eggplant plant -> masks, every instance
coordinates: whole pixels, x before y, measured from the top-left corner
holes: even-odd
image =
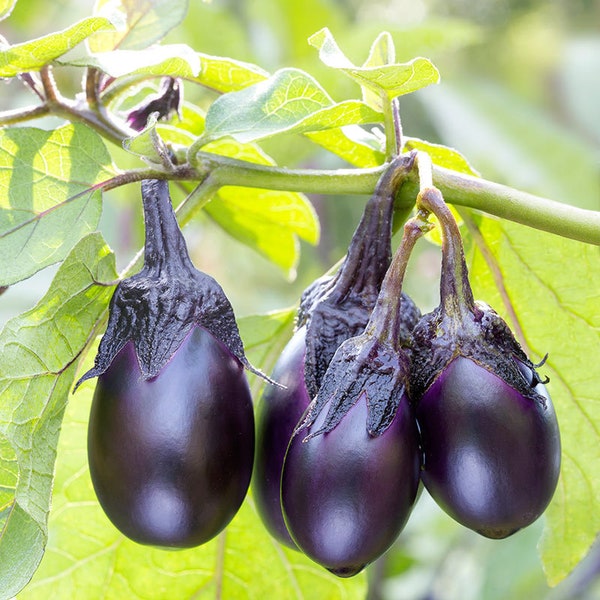
[[[365,49],[363,32],[348,26],[366,60],[354,65],[327,27],[316,31],[307,41],[332,76],[321,79],[294,65],[269,71],[248,61],[243,43],[231,59],[211,47],[222,24],[207,3],[98,1],[89,17],[27,41],[13,41],[26,1],[0,2],[0,80],[0,182],[0,310],[19,303],[19,291],[56,267],[47,291],[33,307],[7,320],[0,334],[0,600],[73,597],[184,598],[196,596],[358,598],[383,596],[382,578],[397,567],[408,572],[424,558],[410,555],[423,531],[438,535],[419,509],[420,489],[438,502],[449,556],[461,543],[490,544],[475,557],[480,562],[544,527],[539,549],[547,586],[567,582],[600,533],[598,458],[598,293],[600,212],[558,202],[485,179],[455,149],[404,134],[399,97],[440,82],[440,73],[428,57],[398,62],[391,33],[383,32]],[[440,306],[426,307],[427,261],[436,233],[441,234]],[[343,230],[343,245],[319,264],[299,263],[301,244],[330,238],[334,229]],[[237,318],[239,300],[273,299],[271,284],[286,292],[286,308]],[[560,137],[561,165],[584,180],[586,162]],[[342,259],[350,234],[340,206],[364,201],[362,217]],[[143,217],[144,247],[131,259],[119,236],[136,241]],[[346,77],[358,86],[355,98],[337,80]],[[210,246],[218,230],[224,231],[223,252]],[[266,259],[280,269],[281,279],[262,268]],[[290,32],[313,22],[310,9]],[[430,571],[433,588],[439,589],[436,567]],[[143,211],[136,213],[141,185]]]

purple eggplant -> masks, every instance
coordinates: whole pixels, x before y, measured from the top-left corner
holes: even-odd
[[[371,315],[363,333],[345,340],[339,347],[329,365],[317,394],[290,443],[284,462],[281,485],[281,500],[286,526],[297,547],[315,561],[340,577],[351,577],[384,553],[399,535],[413,508],[419,487],[420,461],[419,438],[415,416],[407,394],[410,371],[410,359],[403,347],[404,336],[402,283],[409,254],[421,233],[419,224],[412,220],[405,225],[405,234],[385,277]]]
[[[194,268],[170,202],[167,181],[145,180],[142,184],[146,237],[143,270],[119,283],[111,300],[107,329],[101,340],[93,368],[79,380],[98,377],[88,431],[88,450],[92,483],[109,518],[126,535],[141,543],[173,547],[190,547],[207,541],[226,526],[242,503],[250,482],[254,449],[254,416],[244,367],[264,376],[247,361],[231,305],[217,281]]]
[[[469,358],[458,356],[443,369],[418,403],[416,414],[421,430],[425,460],[422,477],[425,486],[441,507],[457,521],[487,537],[503,538],[530,524],[543,513],[554,493],[560,466],[560,448],[558,426],[553,408],[543,384],[537,384],[535,391],[545,398],[545,402],[532,401],[491,371]]]
[[[251,478],[254,446],[253,408],[249,389],[242,365],[225,346],[203,328],[195,325],[169,361],[154,378],[143,380],[132,342],[128,342],[118,353],[107,370],[99,376],[91,411],[88,434],[88,452],[90,473],[99,502],[112,523],[129,538],[139,543],[165,547],[185,548],[202,544],[216,535],[231,521],[244,499]]]
[[[257,412],[257,445],[254,477],[252,487],[258,511],[269,532],[283,544],[296,548],[284,524],[280,500],[280,481],[284,457],[291,437],[310,401],[318,391],[324,374],[339,345],[345,340],[362,332],[370,317],[391,258],[391,231],[395,193],[412,164],[413,155],[398,158],[381,178],[375,193],[366,204],[363,216],[354,234],[343,264],[334,276],[320,278],[308,287],[302,295],[298,315],[296,331],[277,362],[272,377],[286,388],[267,387]],[[402,294],[401,339],[406,338],[420,316],[419,310],[408,296]]]
[[[309,428],[300,430],[292,439],[285,460],[281,486],[282,502],[286,524],[293,540],[306,555],[341,578],[353,576],[386,551],[396,539],[407,521],[415,501],[418,488],[420,467],[417,429],[411,407],[404,393],[391,422],[380,436],[372,436],[367,429],[369,396],[363,391],[341,420],[331,431],[310,436],[323,427],[328,412],[326,407]]]
[[[459,230],[439,191],[431,187],[421,194],[421,207],[435,213],[441,225],[443,237],[440,306],[421,318],[412,333],[411,393],[420,430],[424,461],[421,477],[426,488],[442,508],[457,521],[489,538],[504,538],[534,522],[543,512],[551,500],[557,485],[560,469],[561,449],[559,427],[551,399],[533,365],[500,315],[483,303],[474,301],[469,281]]]

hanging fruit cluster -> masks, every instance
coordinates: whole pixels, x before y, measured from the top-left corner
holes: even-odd
[[[391,241],[395,195],[419,158],[413,153],[394,157],[378,183],[337,274],[315,281],[302,296],[294,335],[280,357],[270,380],[247,361],[231,306],[217,282],[192,266],[170,202],[166,181],[143,181],[142,194],[146,228],[145,265],[140,273],[121,282],[111,302],[109,322],[93,368],[82,379],[98,376],[89,425],[88,450],[91,476],[100,503],[115,526],[136,542],[167,547],[192,547],[217,536],[239,510],[253,476],[253,496],[264,524],[276,539],[342,577],[355,575],[389,548],[405,526],[417,498],[421,482],[441,507],[457,521],[489,538],[503,538],[534,522],[548,506],[556,487],[560,468],[560,438],[554,409],[541,378],[504,321],[491,308],[473,299],[459,230],[438,189],[424,184],[417,198],[417,214],[406,222],[401,244],[392,258]],[[416,241],[433,226],[428,219],[435,214],[443,237],[439,307],[424,316],[401,288],[407,264]],[[257,413],[256,438],[252,403],[244,368],[269,380]]]

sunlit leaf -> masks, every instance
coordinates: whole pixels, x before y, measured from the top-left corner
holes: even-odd
[[[37,39],[3,48],[0,45],[0,77],[13,77],[23,72],[36,71],[67,52],[96,32],[103,30],[114,30],[113,24],[107,19],[102,17],[90,17],[82,20],[66,29]]]
[[[220,189],[215,198],[205,206],[205,211],[228,233],[283,269],[289,277],[293,277],[299,257],[298,237],[312,244],[316,244],[320,233],[318,219],[311,203],[303,194],[256,188],[226,186]],[[241,144],[230,138],[213,142],[205,148],[210,151],[260,164],[270,165],[274,162],[253,144]]]
[[[240,90],[259,82],[269,77],[269,73],[256,65],[226,57],[220,57],[199,53],[198,55],[201,65],[200,73],[194,80],[207,87],[223,93]]]
[[[72,251],[58,271],[47,293],[33,309],[9,321],[0,335],[0,468],[2,482],[2,528],[0,536],[0,599],[9,599],[29,581],[42,556],[47,537],[47,523],[58,435],[64,410],[76,371],[78,357],[89,341],[90,332],[109,301],[116,276],[114,258],[99,234],[92,234],[82,240]]]
[[[7,285],[28,277],[44,267],[62,260],[82,236],[96,229],[101,213],[101,191],[90,189],[93,185],[114,175],[112,161],[100,136],[84,125],[67,125],[52,131],[30,128],[8,128],[0,130],[0,257],[0,285]]]
[[[362,86],[366,87],[380,95],[384,95],[389,99],[412,92],[439,81],[439,73],[435,67],[428,59],[419,57],[405,63],[401,63],[359,67],[354,65],[344,54],[339,47],[330,31],[324,28],[309,38],[309,43],[319,50],[319,57],[326,65],[339,70],[353,79]],[[380,57],[379,49],[374,56]]]
[[[354,166],[364,168],[377,166],[383,163],[385,159],[385,154],[382,144],[382,138],[358,126],[349,125],[345,127],[315,132],[308,132],[304,135],[320,146],[330,151]]]
[[[547,387],[556,409],[562,439],[562,470],[557,492],[546,514],[546,528],[541,545],[541,554],[548,580],[552,586],[564,579],[583,557],[600,531],[600,377],[600,288],[597,283],[600,270],[600,255],[598,248],[511,223],[485,219],[480,227],[490,255],[498,264],[506,294],[505,299],[497,292],[488,264],[480,253],[476,254],[471,270],[476,296],[487,302],[506,317],[505,300],[511,302],[535,363],[548,353],[548,360],[539,370],[551,379]]]
[[[266,80],[240,91],[223,95],[212,104],[206,116],[206,135],[208,139],[217,139],[221,137],[230,136],[241,142],[250,142],[281,133],[300,133],[328,129],[353,124],[378,122],[382,120],[381,114],[359,101],[350,100],[336,104],[316,81],[309,74],[297,69],[282,69]]]

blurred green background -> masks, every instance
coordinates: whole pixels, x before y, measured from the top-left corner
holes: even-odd
[[[322,65],[305,39],[322,27],[329,26],[344,52],[357,64],[362,63],[375,36],[384,29],[393,35],[399,62],[424,55],[434,62],[442,74],[442,84],[402,98],[401,109],[405,134],[457,147],[484,177],[566,203],[600,211],[600,2],[592,0],[493,0],[478,3],[461,0],[211,0],[192,0],[185,23],[169,34],[167,41],[186,43],[201,52],[253,62],[270,71],[287,66],[301,67],[316,77],[336,101],[360,95],[357,85]],[[370,569],[370,600],[467,600],[600,598],[600,586],[595,584],[596,570],[600,570],[600,553],[592,554],[571,577],[551,591],[546,585],[536,549],[542,521],[504,541],[488,541],[460,527],[443,514],[424,493],[407,527],[394,548]],[[315,248],[304,245],[296,276],[292,281],[272,265],[223,233],[207,217],[201,217],[184,230],[196,265],[219,279],[239,317],[293,305],[304,288],[343,255],[367,198],[312,195],[322,226],[321,243]],[[0,25],[0,31],[12,44],[54,31],[92,13],[92,0],[19,0],[12,16]],[[124,267],[144,241],[138,189],[134,186],[107,193],[101,227],[105,237],[116,252],[119,267]],[[405,287],[425,312],[436,306],[438,296],[439,250],[423,241],[409,268]],[[283,166],[332,168],[347,166],[301,137],[291,136],[262,146]],[[13,287],[0,297],[0,323],[33,305],[47,288],[55,269],[50,268]],[[33,104],[36,99],[16,81],[0,84],[0,110]],[[56,75],[65,95],[79,92],[81,72],[62,68]],[[188,85],[185,89],[186,99],[208,107],[215,94]],[[119,166],[138,166],[132,156],[111,147]],[[35,122],[36,126],[56,126],[55,120]]]

